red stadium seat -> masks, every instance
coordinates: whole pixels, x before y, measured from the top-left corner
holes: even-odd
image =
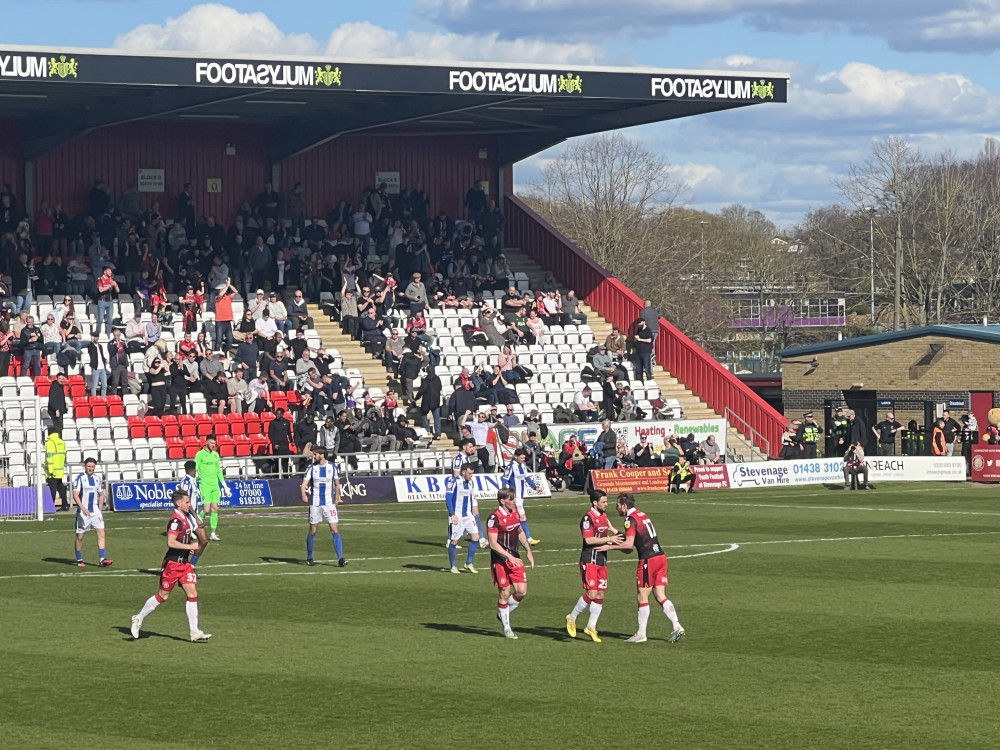
[[[256,414],[245,414],[244,419],[246,426],[246,434],[251,435],[257,435],[262,434],[262,421],[260,415]]]
[[[199,414],[195,416],[196,430],[196,434],[200,437],[204,437],[212,433],[213,427],[212,418],[206,414]]]
[[[218,448],[220,457],[231,457],[235,456],[235,442],[232,437],[224,436],[218,436]]]
[[[234,438],[235,448],[235,456],[240,457],[247,457],[251,455],[252,439],[245,436],[241,436],[238,438]]]
[[[161,419],[165,438],[176,438],[180,436],[180,427],[177,416],[171,415],[166,415]]]
[[[76,397],[72,399],[74,418],[79,419],[92,418],[92,413],[91,406],[89,400],[85,397]]]
[[[84,397],[86,396],[86,384],[83,377],[79,375],[73,375],[68,378],[69,393],[73,398]],[[43,369],[45,364],[43,359]]]
[[[176,460],[184,458],[184,446],[183,441],[179,438],[166,438],[167,452],[167,457],[172,460]]]
[[[252,455],[258,456],[261,455],[270,455],[271,451],[271,445],[267,438],[261,435],[251,437],[251,447]]]
[[[196,437],[183,438],[183,457],[186,459],[193,459],[202,446],[201,441]]]
[[[287,412],[288,404],[288,398],[287,394],[278,392],[272,392],[271,397],[273,406],[272,407],[275,411],[279,408],[284,408]]]
[[[234,436],[246,436],[246,423],[243,418],[243,415],[237,414],[232,414],[228,415],[229,429],[230,434]]]
[[[146,438],[146,427],[143,418],[136,416],[132,416],[127,419],[130,440],[131,439],[142,438]]]
[[[178,417],[178,421],[182,437],[192,437],[197,434],[197,430],[194,416],[185,414]]]
[[[110,417],[123,417],[125,413],[123,401],[120,396],[108,396],[107,400]]]
[[[98,396],[92,396],[89,400],[91,408],[92,418],[105,418],[109,417],[108,404],[106,398]]]
[[[286,393],[287,401],[289,408],[295,408],[301,406],[303,403],[302,395],[296,391],[288,391]]]
[[[34,380],[35,391],[38,396],[48,397],[51,386],[51,381],[48,377],[42,376],[36,376]],[[20,372],[20,362],[16,363],[12,360],[11,372]]]
[[[147,437],[152,438],[164,437],[164,432],[162,422],[160,418],[155,416],[147,416],[145,419]]]
[[[212,417],[213,431],[217,437],[228,436],[229,434],[229,420],[225,415],[215,414]]]

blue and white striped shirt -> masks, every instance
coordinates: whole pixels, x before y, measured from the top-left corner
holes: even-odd
[[[453,459],[452,468],[453,476],[457,477],[463,465],[468,462],[469,457],[461,450]]]
[[[502,486],[513,488],[515,492],[516,499],[523,500],[526,493],[525,484],[536,490],[538,489],[537,484],[530,478],[530,472],[526,466],[514,460],[507,466],[501,482]]]
[[[178,482],[177,489],[186,491],[191,501],[192,512],[197,513],[201,505],[200,494],[197,476],[192,476],[185,474]]]
[[[461,517],[469,517],[474,515],[473,508],[476,502],[474,496],[476,483],[459,478],[450,480],[446,495],[446,503],[450,515],[457,515]]]
[[[339,474],[336,464],[328,463],[324,465],[314,464],[308,468],[306,475],[311,486],[312,505],[317,506],[334,505],[336,501],[335,492],[335,483],[339,482]]]
[[[92,476],[85,473],[76,476],[73,483],[74,492],[79,493],[81,502],[89,513],[100,512],[101,508],[100,496],[103,490],[103,477],[95,472]]]

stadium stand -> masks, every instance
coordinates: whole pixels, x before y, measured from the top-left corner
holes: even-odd
[[[105,353],[113,341],[102,318],[111,316],[111,328],[128,335],[130,321],[161,328],[157,345],[129,348],[126,384],[92,385],[92,356],[85,344],[77,357],[59,355],[73,346],[49,348],[37,376],[21,375],[22,359],[15,342],[8,373],[0,378],[3,425],[0,465],[11,487],[28,485],[28,465],[38,466],[40,437],[33,424],[37,409],[44,432],[53,421],[45,408],[55,373],[65,373],[69,413],[63,431],[71,473],[87,455],[97,457],[110,481],[174,477],[211,432],[218,436],[224,467],[231,476],[255,476],[274,451],[268,430],[279,409],[292,424],[292,454],[302,448],[293,441],[306,419],[321,427],[324,415],[357,408],[356,424],[374,407],[380,413],[374,434],[385,438],[402,416],[413,421],[412,434],[394,427],[395,449],[384,443],[380,452],[351,451],[350,468],[358,473],[445,471],[459,435],[454,393],[465,371],[476,381],[475,410],[492,402],[510,403],[519,422],[533,411],[548,425],[572,412],[574,397],[588,384],[600,403],[601,378],[583,375],[611,326],[580,302],[573,319],[559,311],[570,291],[514,248],[502,249],[496,222],[455,220],[444,213],[402,229],[410,211],[388,199],[368,257],[354,255],[363,247],[354,230],[377,224],[369,215],[379,191],[365,190],[366,205],[353,213],[343,202],[325,220],[305,221],[298,227],[264,218],[261,204],[238,217],[227,234],[204,216],[189,237],[183,226],[148,212],[133,225],[109,204],[101,218],[78,217],[63,258],[79,260],[89,244],[90,279],[100,275],[94,265],[111,265],[120,292],[100,298],[88,280],[89,296],[67,275],[65,289],[72,300],[81,342],[94,342]],[[220,368],[231,377],[241,355],[217,329],[206,285],[215,255],[223,255],[237,292],[232,299],[233,326],[252,317],[269,289],[287,311],[298,288],[307,292],[310,327],[289,325],[285,338],[255,339],[263,346],[255,364],[271,368],[279,348],[292,354],[279,362],[292,386],[285,390],[250,381],[259,396],[248,404],[240,395],[217,414],[208,388],[189,393],[184,408],[168,408],[150,393],[158,387],[167,391],[177,379],[149,372],[161,357],[195,348],[197,363],[206,359],[206,348],[225,349]],[[663,391],[656,381],[638,382],[633,360],[626,356],[619,365],[641,412],[651,417],[655,407],[665,416],[716,416],[672,378]],[[419,392],[429,363],[436,366],[448,429],[438,441],[421,423],[412,395]],[[38,322],[60,309],[59,286],[48,279],[33,299],[18,298],[7,275],[5,306],[13,312],[25,311]],[[383,363],[384,342],[416,325],[419,372],[399,373],[400,362]],[[507,388],[481,388],[494,366],[500,366],[505,342],[529,376],[511,376]],[[248,274],[255,235],[274,259],[268,268]],[[31,255],[31,272],[52,264],[50,254],[38,255],[30,237],[19,237],[20,248]],[[406,298],[414,273],[422,273],[428,304]],[[507,298],[543,314],[522,323],[510,311]],[[304,349],[317,364],[318,382],[297,366]],[[358,324],[357,298],[377,311],[374,322]],[[485,310],[516,324],[487,332]],[[396,297],[393,305],[383,305],[386,292]],[[184,334],[206,334],[191,343]],[[558,303],[545,302],[552,290]],[[404,387],[407,398],[393,398]]]

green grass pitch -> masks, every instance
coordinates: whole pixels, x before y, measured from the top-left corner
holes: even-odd
[[[599,644],[565,636],[564,618],[581,592],[577,568],[580,518],[589,504],[583,498],[554,498],[527,504],[538,568],[528,573],[529,594],[512,619],[518,642],[501,638],[485,551],[477,555],[480,575],[446,573],[445,510],[431,505],[349,506],[340,526],[350,567],[337,569],[328,532],[317,534],[315,568],[304,567],[305,514],[223,515],[218,529],[223,541],[210,547],[199,565],[202,628],[214,636],[207,644],[190,644],[180,590],[147,619],[140,641],[128,636],[129,618],[156,589],[167,514],[107,515],[111,569],[96,569],[96,538],[87,534],[84,571],[72,566],[72,515],[38,524],[0,524],[0,710],[6,748],[446,748],[589,748],[602,746],[696,748],[996,748],[996,706],[1000,691],[1000,511],[995,487],[898,483],[867,493],[818,488],[706,492],[690,496],[640,496],[638,505],[650,514],[670,557],[670,589],[688,637],[671,645],[668,620],[654,607],[646,645],[623,643],[635,629],[634,556],[613,555]]]

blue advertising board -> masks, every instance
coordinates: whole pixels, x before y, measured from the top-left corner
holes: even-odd
[[[111,499],[114,510],[119,512],[168,510],[173,507],[170,498],[177,487],[177,482],[130,482],[112,483],[111,488]],[[255,508],[272,506],[272,497],[267,481],[260,479],[226,481],[231,497],[221,497],[219,504],[221,508]]]

